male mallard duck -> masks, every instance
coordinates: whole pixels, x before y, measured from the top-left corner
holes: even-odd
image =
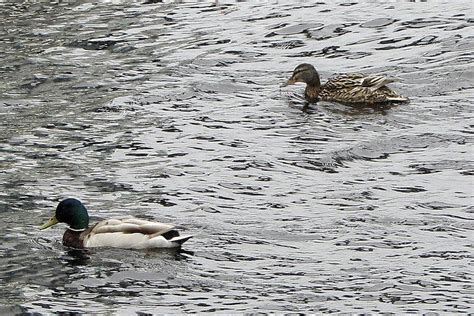
[[[100,247],[110,247],[136,249],[163,248],[172,248],[179,247],[192,236],[180,236],[177,230],[171,225],[134,218],[110,219],[101,221],[89,228],[89,218],[87,210],[80,200],[69,198],[60,202],[56,208],[55,215],[42,226],[42,230],[61,222],[68,224],[69,226],[63,236],[63,245],[75,248]]]
[[[366,104],[370,105],[377,104],[395,102],[405,102],[409,100],[390,89],[386,85],[397,80],[379,75],[365,75],[357,73],[349,74],[343,74],[329,79],[325,84],[321,85],[319,75],[315,68],[310,64],[305,63],[299,65],[295,68],[291,77],[283,86],[291,85],[297,82],[306,82],[305,97],[309,102],[315,102],[319,100],[326,101],[332,101],[347,104]]]

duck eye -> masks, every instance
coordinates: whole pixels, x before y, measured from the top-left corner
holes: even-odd
[[[301,73],[307,70],[306,68],[300,67],[302,68],[298,68],[294,70],[293,75],[294,76],[296,76]]]
[[[293,78],[294,78],[296,79],[301,77],[301,73],[304,71],[301,70],[299,71],[297,71],[293,73]]]

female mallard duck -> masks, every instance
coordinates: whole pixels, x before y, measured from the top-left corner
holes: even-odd
[[[63,245],[75,248],[102,247],[110,247],[136,249],[163,248],[174,248],[179,247],[192,236],[180,236],[177,230],[171,225],[139,219],[131,217],[127,218],[103,220],[89,228],[89,218],[87,210],[83,204],[77,199],[69,198],[60,202],[56,208],[55,215],[41,227],[42,230],[61,222],[68,224],[69,226],[63,236]]]
[[[390,89],[386,85],[397,80],[378,75],[365,75],[356,73],[350,74],[343,74],[329,79],[325,84],[321,85],[319,75],[315,68],[310,64],[305,63],[299,65],[295,68],[291,77],[283,86],[291,85],[297,82],[306,82],[305,97],[309,102],[315,102],[319,100],[337,102],[345,104],[366,104],[370,105],[395,102],[405,102],[409,100]]]

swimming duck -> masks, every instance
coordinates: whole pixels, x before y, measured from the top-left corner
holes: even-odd
[[[63,245],[75,248],[102,247],[110,247],[134,249],[167,248],[175,248],[179,247],[192,236],[180,236],[177,230],[172,225],[149,221],[131,217],[118,219],[110,219],[101,221],[89,228],[89,216],[86,208],[79,199],[69,198],[60,202],[57,207],[54,216],[41,226],[42,230],[61,222],[69,225],[63,236]]]
[[[283,86],[291,85],[300,82],[306,83],[305,98],[310,102],[315,102],[319,100],[337,102],[345,104],[365,104],[370,105],[395,102],[407,102],[408,98],[402,96],[390,89],[386,85],[397,80],[380,75],[365,75],[357,73],[347,74],[342,74],[329,79],[325,84],[321,85],[319,74],[311,64],[304,63],[299,65],[295,68],[291,77]]]

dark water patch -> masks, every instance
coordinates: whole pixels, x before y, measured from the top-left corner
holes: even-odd
[[[394,187],[393,190],[398,192],[407,193],[416,193],[428,191],[426,189],[422,187],[417,186],[415,187]]]
[[[470,161],[443,160],[445,161],[428,162],[424,163],[413,164],[409,165],[409,168],[415,169],[416,172],[422,174],[426,174],[440,172],[446,170],[456,170],[461,172],[459,173],[469,173],[474,167],[472,162]]]
[[[88,50],[103,50],[110,49],[115,45],[121,42],[121,40],[115,37],[106,37],[104,38],[98,38],[86,40],[76,40],[69,43],[69,46],[74,47],[80,48]]]
[[[269,15],[249,18],[243,21],[250,22],[260,21],[263,20],[272,19],[286,17],[292,16],[290,14],[286,13],[270,13]]]
[[[279,42],[276,43],[274,42],[268,45],[268,47],[286,49],[292,49],[300,47],[305,46],[304,42],[299,40],[295,40],[291,41]]]
[[[20,85],[20,88],[31,90],[46,82],[49,79],[48,76],[43,75],[39,74],[35,74],[32,78],[28,79],[27,82],[24,83]]]
[[[409,21],[401,22],[401,25],[407,28],[424,28],[433,26],[437,26],[449,23],[449,22],[430,17],[431,18],[417,18]]]
[[[421,258],[438,258],[448,260],[460,260],[468,258],[472,258],[472,254],[466,251],[431,251],[433,252],[424,253],[418,256]]]
[[[437,40],[437,36],[431,35],[427,35],[415,41],[398,46],[386,46],[375,48],[377,50],[388,50],[404,48],[412,46],[418,46],[429,45],[434,43],[438,43],[441,41]],[[411,38],[412,37],[404,37],[394,40],[387,40],[381,41],[378,43],[385,44],[390,44],[402,41],[404,41]]]
[[[398,42],[407,40],[413,38],[410,36],[404,36],[406,37],[393,38],[385,40],[380,41],[379,43],[382,44],[391,44],[396,43]],[[388,49],[390,48],[385,48]]]
[[[418,151],[422,151],[429,148],[435,148],[441,146],[446,146],[452,143],[456,143],[465,138],[457,136],[438,135],[432,134],[423,134],[416,136],[402,136],[391,139],[378,139],[371,142],[363,143],[356,147],[346,150],[334,152],[322,160],[326,165],[343,166],[345,161],[364,160],[385,159],[389,157],[389,155],[399,153],[409,153]]]
[[[193,48],[204,46],[212,46],[217,45],[230,43],[232,41],[229,39],[216,39],[214,40],[207,40],[201,41],[198,43],[194,45],[197,45]]]
[[[340,36],[345,34],[349,32],[350,31],[345,28],[349,25],[341,24],[331,24],[320,28],[316,28],[316,29],[311,28],[306,31],[307,36],[312,39],[319,40],[324,40]]]
[[[272,37],[278,35],[290,35],[303,33],[307,31],[309,29],[316,29],[320,28],[324,26],[324,24],[320,23],[312,23],[308,24],[301,24],[286,26],[285,24],[284,27],[278,29],[266,35],[265,37]]]
[[[437,216],[450,218],[464,220],[469,221],[474,220],[473,218],[471,218],[460,216],[449,214],[430,214],[433,216]],[[465,237],[463,236],[463,238],[467,238]]]
[[[350,6],[357,5],[357,2],[347,2],[343,3],[340,3],[339,6]]]
[[[425,208],[433,210],[440,210],[452,208],[457,208],[460,206],[458,205],[445,203],[443,202],[431,202],[429,203],[420,203],[419,206],[423,208]]]
[[[363,23],[360,25],[361,27],[370,28],[380,28],[385,26],[390,25],[396,22],[397,22],[397,20],[389,18],[377,18]]]
[[[93,187],[97,187],[97,189],[101,192],[109,192],[124,191],[128,191],[133,190],[132,186],[128,184],[111,182],[112,181],[106,180],[108,179],[94,178],[96,179],[91,179],[84,182],[85,184]]]
[[[103,106],[96,108],[92,111],[99,113],[106,112],[113,112],[118,113],[122,111],[124,111],[123,110],[117,107],[107,106]]]
[[[426,228],[421,228],[421,230],[429,231],[434,232],[460,232],[461,230],[457,228],[444,224],[440,224],[442,225],[438,225]]]
[[[341,57],[349,59],[358,59],[366,57],[372,54],[368,52],[353,52],[349,50],[341,49],[340,46],[329,46],[317,51],[307,51],[299,53],[294,54],[290,54],[289,57],[295,58],[300,57],[308,57],[312,56],[319,57],[333,58],[337,58]]]
[[[435,40],[439,37],[432,35],[427,35],[407,45],[408,46],[413,46],[428,45],[439,42]]]
[[[453,25],[447,26],[442,30],[447,31],[454,31],[463,29],[467,27],[469,27],[472,25],[465,23],[461,23],[457,25]]]

